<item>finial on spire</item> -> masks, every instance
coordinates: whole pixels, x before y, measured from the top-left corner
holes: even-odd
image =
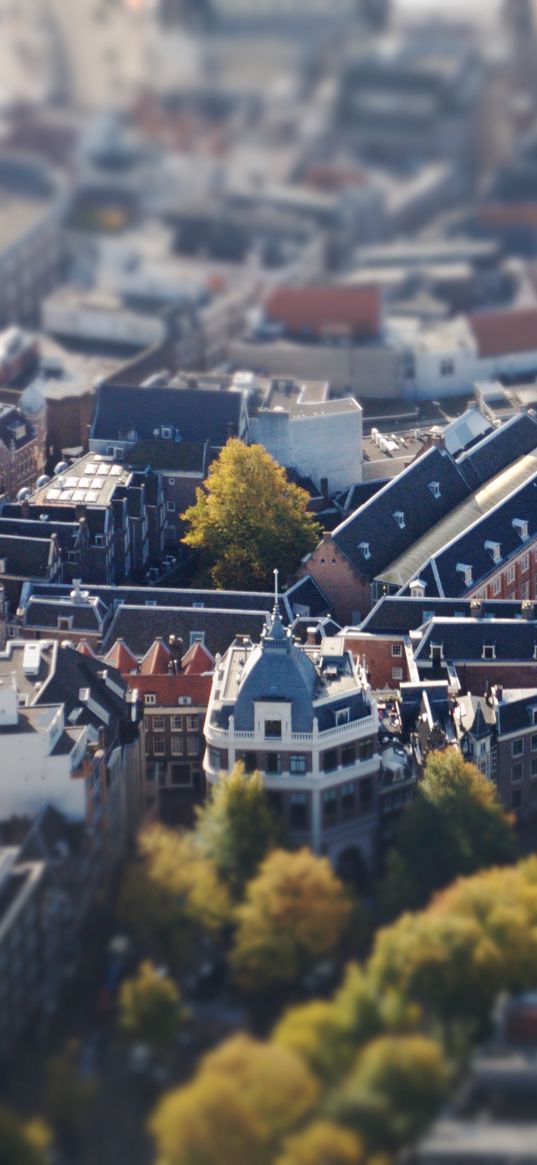
[[[274,595],[275,601],[275,609],[277,609],[279,602],[278,588],[279,576],[279,571],[276,567],[273,572],[275,581],[275,585],[274,589],[275,593]]]

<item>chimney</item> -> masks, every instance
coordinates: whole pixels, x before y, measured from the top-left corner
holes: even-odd
[[[314,626],[310,626],[307,628],[306,639],[306,644],[310,646],[316,645],[316,629]]]
[[[470,600],[470,611],[471,617],[478,619],[482,617],[483,613],[483,601],[479,598],[475,597]]]
[[[521,610],[523,618],[529,621],[533,620],[535,616],[535,606],[533,602],[529,600],[524,600],[521,605]]]
[[[182,657],[184,645],[181,637],[171,634],[168,639],[168,646],[172,656],[171,665],[171,669],[174,674],[180,674],[182,670]]]

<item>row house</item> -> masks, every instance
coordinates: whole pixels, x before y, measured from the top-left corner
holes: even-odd
[[[193,805],[202,799],[205,788],[202,766],[204,747],[203,726],[209,698],[214,660],[209,651],[200,643],[194,643],[185,653],[180,638],[171,635],[169,643],[157,638],[139,662],[124,640],[118,639],[105,656],[104,662],[120,671],[129,688],[138,692],[143,705],[147,785],[159,800],[161,812],[167,818],[171,815],[185,824],[191,824]]]
[[[6,763],[0,798],[0,821],[22,816],[33,820],[48,804],[90,831],[100,856],[103,875],[120,858],[146,811],[145,767],[141,707],[136,692],[130,692],[118,672],[77,651],[53,641],[28,642],[9,640],[0,657],[0,735]]]

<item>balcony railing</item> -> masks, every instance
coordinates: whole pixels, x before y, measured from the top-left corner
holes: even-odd
[[[300,744],[324,743],[345,735],[351,735],[353,730],[361,733],[368,731],[376,732],[379,727],[375,716],[370,715],[341,724],[319,732],[314,721],[314,730],[310,733],[282,733],[277,742],[280,746],[285,743],[293,745]],[[275,743],[275,738],[265,736],[262,732],[248,731],[236,731],[231,723],[229,728],[225,729],[212,725],[207,725],[206,735],[210,739],[214,738],[221,741],[228,740],[238,744],[254,743],[253,741]]]

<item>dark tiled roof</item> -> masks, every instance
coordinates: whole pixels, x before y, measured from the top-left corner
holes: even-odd
[[[107,609],[100,599],[95,603],[63,603],[49,600],[31,595],[25,608],[24,621],[24,627],[44,628],[48,627],[57,629],[59,616],[72,618],[72,629],[78,631],[85,631],[95,633],[100,632],[107,617]]]
[[[6,566],[5,573],[14,576],[26,578],[41,578],[46,579],[48,575],[49,562],[51,555],[51,538],[46,536],[46,531],[43,531],[43,537],[39,538],[27,538],[15,535],[0,534],[0,559],[6,558]]]
[[[103,721],[97,712],[92,711],[80,698],[81,690],[89,688],[97,703],[110,716],[108,739],[112,740],[115,736],[119,722],[130,719],[130,710],[125,700],[107,685],[99,673],[103,671],[103,666],[101,661],[88,656],[71,647],[59,646],[55,671],[36,699],[36,704],[42,703],[47,704],[63,703],[65,707],[66,719],[75,708],[83,708],[77,724],[87,724],[102,725]],[[119,672],[112,668],[107,668],[116,686],[126,693],[127,687]]]
[[[499,661],[533,661],[535,646],[537,642],[537,622],[511,619],[481,619],[435,618],[425,627],[423,636],[414,648],[414,658],[418,664],[430,658],[430,648],[432,643],[443,645],[443,656],[445,660],[456,662],[474,662],[483,659],[483,649],[485,645],[493,645],[495,649],[495,658]]]
[[[34,433],[32,428],[23,415],[15,406],[3,405],[0,408],[0,440],[8,450],[13,447],[17,450],[21,448],[34,439]]]
[[[498,735],[504,735],[526,729],[534,724],[534,708],[537,712],[537,689],[529,691],[519,699],[499,702],[496,709],[497,727]]]
[[[518,458],[530,452],[537,447],[537,415],[531,411],[527,413],[521,413],[508,420],[498,429],[488,434],[469,451],[460,458],[459,465],[471,482],[474,473],[476,487],[488,480],[501,471]]]
[[[466,598],[456,599],[440,598],[432,595],[427,599],[427,595],[423,598],[417,598],[407,595],[383,596],[372,609],[360,625],[360,629],[369,633],[404,633],[418,628],[433,615],[439,617],[459,617],[470,616],[472,612],[471,600]],[[483,619],[522,617],[520,600],[483,600],[482,605]]]
[[[237,634],[248,635],[257,642],[267,621],[267,610],[254,611],[202,609],[179,607],[154,607],[121,605],[117,610],[109,627],[102,648],[105,653],[117,638],[123,638],[138,657],[144,655],[159,635],[166,642],[172,634],[182,640],[185,652],[190,645],[190,633],[203,632],[205,644],[213,656],[224,653]]]
[[[471,489],[453,458],[444,450],[434,447],[421,456],[396,478],[391,480],[367,502],[335,529],[332,536],[337,546],[364,577],[373,578],[407,549],[430,528],[470,494]],[[367,559],[359,548],[360,543],[368,543],[371,556]],[[440,490],[439,497],[434,497],[429,485],[437,481]],[[404,525],[401,529],[393,515],[397,512],[404,514]]]
[[[319,586],[310,576],[305,576],[285,592],[283,599],[291,618],[296,612],[296,606],[308,606],[310,616],[322,616],[330,613],[330,603]]]
[[[498,569],[485,542],[499,543],[501,550],[501,563],[505,564],[513,555],[520,553],[523,543],[517,529],[512,523],[518,519],[527,522],[529,543],[537,537],[537,474],[533,479],[509,496],[432,558],[428,564],[419,571],[420,578],[427,583],[426,593],[444,595],[452,598],[465,594]],[[472,567],[471,581],[467,584],[463,571],[456,568],[463,565]],[[409,585],[403,589],[408,593]]]
[[[99,390],[91,437],[97,440],[107,440],[122,439],[122,435],[133,429],[137,431],[139,440],[153,440],[155,425],[168,425],[179,430],[185,442],[202,443],[208,439],[215,445],[224,445],[230,435],[238,434],[242,403],[242,394],[237,391],[227,391],[180,388],[153,388],[147,389],[122,385],[103,384]]]

